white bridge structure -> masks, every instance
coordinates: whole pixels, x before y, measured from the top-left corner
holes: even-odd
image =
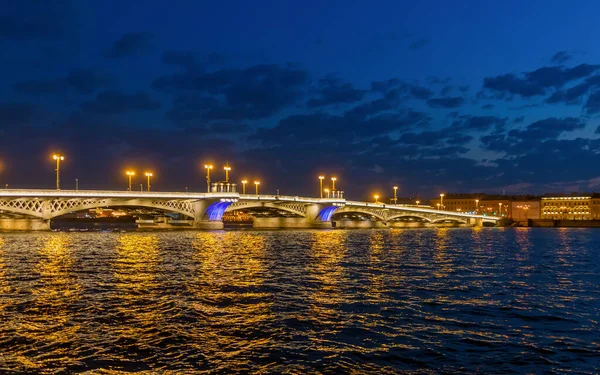
[[[190,193],[172,192],[147,192],[80,190],[23,190],[8,189],[0,191],[0,230],[50,230],[50,221],[68,214],[99,208],[125,208],[139,212],[150,218],[137,220],[140,227],[157,228],[179,228],[218,229],[223,228],[223,215],[228,212],[242,211],[253,217],[253,226],[257,228],[329,228],[336,227],[347,228],[354,227],[358,228],[444,225],[459,225],[482,226],[484,222],[497,223],[501,218],[456,212],[435,210],[428,207],[411,205],[397,205],[352,201],[341,198],[317,198],[292,196],[239,194],[235,192]]]

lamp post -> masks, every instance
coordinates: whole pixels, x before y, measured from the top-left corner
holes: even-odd
[[[54,154],[53,157],[54,160],[56,160],[56,189],[59,190],[60,190],[60,162],[64,160],[64,156],[63,156],[60,154]]]
[[[322,175],[321,175],[317,178],[319,178],[319,183],[320,189],[319,187],[320,195],[321,200],[323,197],[323,181],[325,177]]]
[[[398,186],[395,186],[393,187],[394,191],[394,204],[397,205],[397,194]]]
[[[154,174],[150,172],[146,172],[145,175],[147,178],[147,191],[149,192],[151,189],[151,178],[153,175]]]
[[[225,182],[228,183],[229,181],[229,171],[231,171],[231,167],[230,167],[227,162],[226,166],[224,166],[225,174]]]
[[[335,183],[337,180],[337,178],[335,177],[331,177],[332,185],[332,191],[335,191]]]
[[[416,204],[417,206],[421,203],[420,202],[419,200],[416,200]]]
[[[443,200],[443,199],[445,195],[446,194],[441,193],[440,196],[440,205],[442,210],[444,209]]]
[[[76,191],[80,190],[79,189],[79,181],[76,177],[75,181],[76,183]]]
[[[440,209],[440,203],[437,203],[437,207],[439,211]]]
[[[476,213],[478,213],[479,199],[477,199],[475,200],[476,204]]]
[[[207,192],[210,192],[210,170],[213,169],[213,166],[209,164],[205,164],[205,166],[204,166],[207,172],[206,178],[207,182]]]
[[[247,180],[243,180],[241,181],[242,185],[242,194],[246,194],[246,185],[248,181]]]
[[[330,198],[329,194],[330,190],[327,188],[325,188],[324,190],[325,194],[326,192],[327,198]]]
[[[256,195],[259,195],[259,189],[260,181],[254,181],[255,187]]]
[[[136,175],[134,171],[126,171],[126,175],[128,176],[128,191],[132,191],[132,176]]]
[[[502,216],[502,202],[499,202],[499,216]]]
[[[378,202],[379,196],[379,195],[374,195],[375,201],[375,203],[380,203]]]

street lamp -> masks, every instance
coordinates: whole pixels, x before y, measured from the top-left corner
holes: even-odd
[[[146,172],[145,175],[147,178],[147,191],[149,192],[151,188],[151,178],[153,175],[154,174],[150,172]]]
[[[213,166],[209,164],[205,164],[205,166],[204,166],[207,172],[206,178],[207,182],[207,192],[210,192],[210,170],[213,169]]]
[[[317,178],[319,178],[320,194],[320,197],[322,200],[323,196],[323,181],[325,177],[322,175],[321,175]]]
[[[335,177],[331,177],[332,185],[332,191],[335,191],[335,183],[337,180],[337,178]]]
[[[329,194],[330,190],[327,188],[325,188],[324,190],[325,194],[326,192],[327,198],[330,198]]]
[[[416,200],[416,204],[417,206],[421,203],[420,202],[419,200]]]
[[[378,202],[379,196],[379,195],[374,195],[375,201],[375,203],[380,203]]]
[[[128,176],[128,191],[132,191],[132,176],[136,175],[134,171],[126,171],[126,175]]]
[[[229,181],[229,171],[231,171],[231,167],[230,167],[227,162],[226,166],[224,166],[225,174],[225,182],[228,183]]]
[[[444,199],[445,194],[441,193],[440,196],[440,205],[443,211],[444,207],[443,202],[443,197]]]
[[[248,181],[247,180],[243,180],[241,181],[242,185],[242,194],[246,194],[246,185]]]
[[[437,209],[440,210],[440,203],[437,203]]]
[[[59,154],[54,154],[53,157],[54,160],[56,160],[56,189],[59,190],[60,190],[60,162],[64,160],[65,159],[64,156],[63,156]]]
[[[476,211],[478,214],[478,211],[479,199],[477,199],[475,200],[476,204]]]
[[[502,202],[499,202],[499,215],[502,216]]]
[[[397,194],[398,186],[395,186],[393,187],[394,191],[394,204],[397,205]]]
[[[259,189],[260,181],[254,181],[256,194],[257,196],[259,193]]]

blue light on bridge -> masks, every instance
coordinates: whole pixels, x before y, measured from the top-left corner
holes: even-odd
[[[318,216],[319,220],[324,222],[328,222],[331,221],[332,216],[335,211],[340,207],[336,206],[328,206],[321,210],[321,211]]]
[[[209,221],[221,221],[224,213],[227,208],[233,203],[231,202],[215,202],[208,207],[205,214]]]

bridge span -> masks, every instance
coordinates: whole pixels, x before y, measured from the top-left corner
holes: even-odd
[[[481,225],[485,222],[496,223],[500,218],[456,212],[435,210],[428,207],[350,201],[343,198],[318,198],[294,196],[240,194],[233,192],[196,193],[192,192],[143,192],[88,190],[47,190],[35,189],[23,190],[0,190],[0,230],[50,230],[50,221],[70,213],[99,208],[131,208],[146,209],[163,213],[156,219],[139,221],[139,225],[145,227],[216,229],[223,228],[223,215],[227,212],[243,211],[253,217],[254,228],[306,228],[410,226],[416,224],[430,225],[450,222],[465,225]]]

